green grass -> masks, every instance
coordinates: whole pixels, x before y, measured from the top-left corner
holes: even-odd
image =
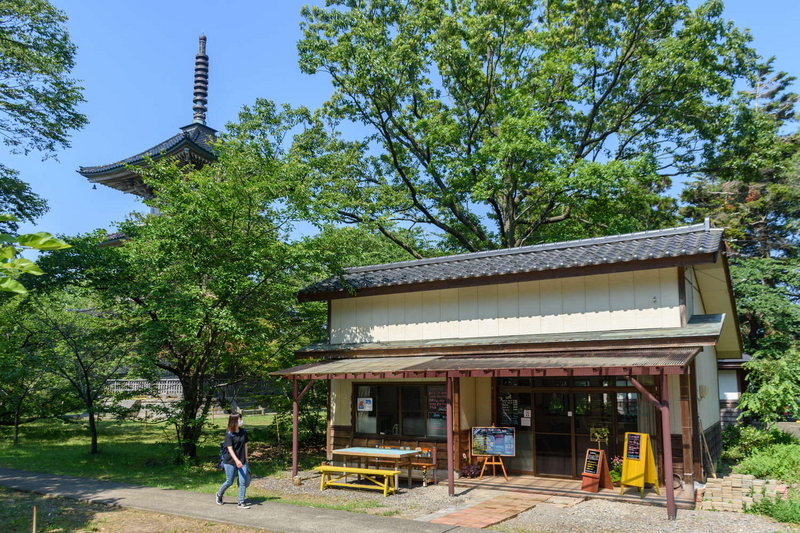
[[[11,468],[204,493],[216,492],[223,480],[222,471],[216,468],[220,442],[223,438],[226,419],[216,419],[207,431],[198,451],[197,464],[178,464],[173,428],[163,423],[152,423],[105,421],[99,422],[98,454],[90,454],[90,442],[86,421],[68,423],[49,421],[41,421],[20,426],[20,446],[12,447],[11,428],[0,427],[0,467]],[[246,416],[245,423],[250,434],[249,461],[251,470],[256,477],[279,476],[289,481],[288,469],[291,465],[291,441],[279,446],[265,441],[270,433],[271,416]],[[253,500],[278,501],[290,504],[356,512],[362,512],[382,505],[371,500],[351,500],[340,502],[319,496],[296,496],[259,489],[255,484],[248,489],[248,498]],[[300,469],[310,469],[319,464],[323,457],[321,452],[301,454]]]
[[[215,468],[220,443],[224,434],[224,420],[217,420],[213,425],[218,430],[209,430],[198,450],[198,464],[177,464],[175,439],[171,427],[165,424],[107,421],[99,422],[98,454],[89,454],[90,444],[86,423],[36,422],[20,427],[20,446],[12,447],[10,427],[0,429],[0,465],[6,467],[169,488],[205,492],[215,491],[219,484],[220,471]],[[271,419],[267,416],[250,416],[246,421],[248,429],[254,437],[251,447],[251,463],[255,475],[266,475],[282,469],[281,456],[269,462],[253,460],[259,445],[258,440],[259,434],[264,434]]]

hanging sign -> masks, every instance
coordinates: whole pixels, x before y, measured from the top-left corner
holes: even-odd
[[[623,464],[621,478],[621,490],[620,494],[624,494],[625,486],[635,486],[640,488],[641,497],[644,497],[644,487],[646,483],[653,484],[656,491],[660,495],[654,454],[651,443],[649,434],[629,432],[625,434],[625,445],[623,457]]]

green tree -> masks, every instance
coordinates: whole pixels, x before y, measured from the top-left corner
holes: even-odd
[[[742,416],[756,418],[769,423],[777,421],[788,415],[800,419],[800,352],[795,349],[784,352],[780,358],[757,357],[746,363],[745,367],[749,374],[749,388],[742,396],[739,402],[739,406],[742,411]]]
[[[79,407],[79,403],[69,393],[66,382],[49,373],[42,361],[41,352],[43,345],[34,326],[36,313],[23,296],[4,299],[0,304],[0,425],[13,426],[13,446],[19,443],[19,428],[21,424],[44,418],[60,416]]]
[[[39,366],[60,381],[66,383],[69,390],[88,414],[88,425],[91,443],[89,453],[98,454],[98,438],[97,415],[109,407],[103,403],[114,399],[109,387],[111,380],[124,378],[135,364],[133,356],[133,336],[130,328],[119,315],[102,310],[95,299],[87,295],[85,291],[58,291],[32,298],[36,316],[29,321],[39,344]]]
[[[302,71],[329,75],[335,92],[313,124],[295,140],[295,157],[308,163],[297,184],[320,216],[378,227],[416,256],[423,255],[394,230],[423,225],[439,235],[448,249],[469,251],[516,246],[560,238],[583,237],[657,227],[673,222],[674,202],[662,195],[673,176],[692,173],[713,161],[730,129],[747,131],[751,123],[734,105],[734,83],[756,72],[756,54],[748,47],[750,36],[722,18],[722,2],[711,0],[691,11],[685,0],[622,0],[618,2],[518,0],[455,0],[448,2],[381,0],[330,0],[325,8],[305,6],[299,52]],[[336,131],[340,120],[356,123],[364,138],[346,143]]]
[[[51,156],[57,149],[69,147],[69,131],[83,127],[87,122],[86,117],[76,109],[83,102],[82,89],[69,75],[74,65],[75,45],[71,42],[65,24],[67,16],[45,0],[5,0],[0,5],[0,130],[4,143],[14,151],[25,153],[35,149]]]

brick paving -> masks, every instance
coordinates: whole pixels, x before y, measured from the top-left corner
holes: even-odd
[[[555,497],[545,494],[536,494],[516,492],[508,492],[501,495],[482,502],[469,508],[458,510],[449,514],[430,520],[430,522],[457,526],[477,528],[484,528],[512,518],[525,511],[543,502],[564,507],[570,506],[584,500],[580,498]]]

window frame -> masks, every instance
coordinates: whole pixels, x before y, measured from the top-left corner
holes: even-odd
[[[430,412],[440,412],[429,410],[430,404],[430,387],[437,387],[446,388],[446,382],[401,382],[397,383],[377,382],[353,382],[351,404],[353,436],[363,438],[394,439],[410,441],[424,440],[429,441],[446,441],[446,434],[442,436],[432,436],[428,434],[428,419]],[[399,430],[397,435],[389,433],[380,434],[376,423],[376,433],[366,433],[358,431],[357,420],[358,413],[357,406],[359,387],[377,387],[376,394],[373,404],[376,418],[380,416],[380,412],[377,399],[380,395],[380,388],[387,387],[397,388],[396,409],[395,415],[399,425]],[[422,418],[425,429],[425,435],[405,435],[403,424],[403,401],[402,392],[404,387],[423,388],[422,407]]]

